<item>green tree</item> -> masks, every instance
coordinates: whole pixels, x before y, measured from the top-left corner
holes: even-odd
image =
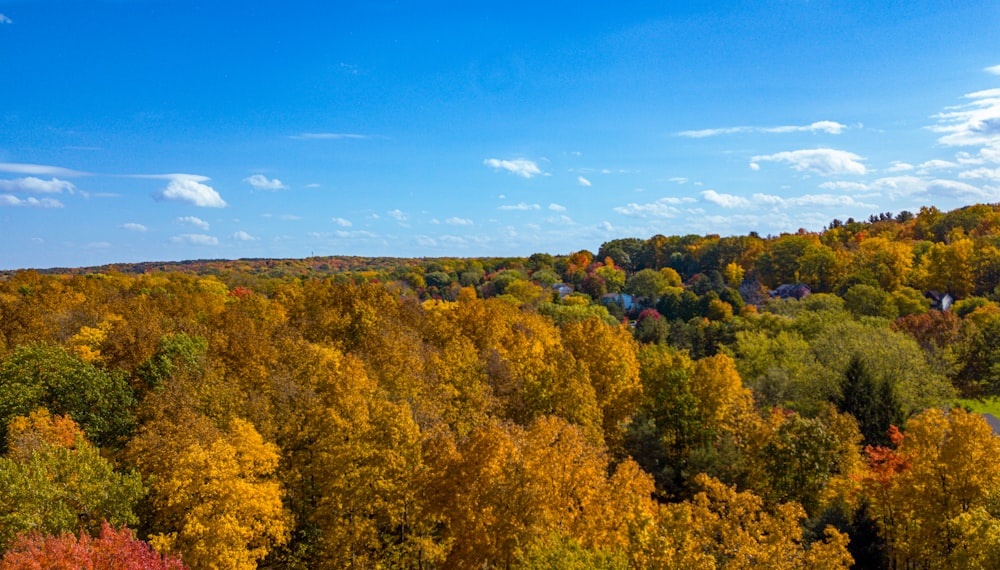
[[[0,364],[0,438],[5,436],[7,423],[16,416],[24,416],[39,408],[45,408],[55,414],[70,416],[82,427],[87,436],[100,446],[118,446],[135,428],[135,419],[132,409],[135,403],[133,393],[122,374],[106,372],[69,354],[60,347],[44,344],[31,344],[20,347]]]
[[[866,444],[887,446],[890,442],[888,432],[890,425],[901,425],[904,418],[902,408],[893,386],[884,379],[880,381],[876,379],[860,356],[855,355],[851,359],[844,373],[840,396],[837,402],[839,410],[851,414],[857,421]]]
[[[28,417],[15,418],[11,423],[8,444],[14,444],[9,455],[0,459],[0,548],[18,533],[33,530],[48,534],[77,531],[81,526],[91,532],[98,530],[103,518],[117,525],[138,523],[134,508],[144,490],[138,473],[120,474],[84,436],[71,420],[51,416],[43,409]]]

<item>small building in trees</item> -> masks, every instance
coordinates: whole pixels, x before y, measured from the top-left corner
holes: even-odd
[[[618,305],[627,312],[631,311],[637,306],[632,295],[621,293],[613,293],[611,294],[606,294],[601,297],[601,303],[606,306],[609,305]]]
[[[811,293],[811,288],[805,284],[783,284],[769,293],[771,298],[793,299],[800,300],[810,295]]]
[[[928,291],[924,296],[931,300],[931,310],[948,311],[955,300],[950,294],[936,291]]]
[[[552,290],[558,293],[560,298],[564,298],[571,294],[574,290],[573,286],[565,283],[556,283],[551,286]]]

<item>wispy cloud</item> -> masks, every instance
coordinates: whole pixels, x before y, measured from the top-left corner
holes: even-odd
[[[351,221],[341,217],[335,217],[331,219],[333,223],[341,227],[350,227],[353,225]]]
[[[451,217],[445,220],[445,224],[464,226],[469,226],[473,225],[473,220],[469,219],[457,217]]]
[[[143,233],[149,230],[144,224],[130,222],[130,223],[121,224],[120,228],[129,231]]]
[[[522,202],[515,205],[503,205],[498,207],[499,210],[510,211],[523,211],[540,210],[541,206],[538,204],[529,204]]]
[[[52,176],[73,177],[90,176],[91,173],[54,166],[22,163],[0,163],[0,172],[42,176]]]
[[[387,212],[386,213],[388,216],[396,220],[401,222],[406,221],[407,217],[405,213],[399,209],[395,209]]]
[[[860,161],[865,159],[855,154],[847,151],[825,148],[782,152],[770,155],[761,155],[752,157],[750,165],[754,170],[759,169],[759,163],[764,161],[783,162],[790,164],[796,170],[816,173],[823,175],[852,174],[866,174],[867,168]]]
[[[290,136],[289,138],[297,140],[342,140],[344,139],[357,140],[373,138],[369,135],[351,133],[314,132],[309,132]]]
[[[1,13],[0,14],[0,24],[12,24],[13,22],[10,18],[5,15]]]
[[[855,189],[860,192],[886,197],[892,199],[917,195],[928,195],[936,197],[969,199],[993,201],[1000,199],[1000,188],[984,187],[978,187],[961,181],[906,175],[880,178]],[[976,173],[971,176],[962,176],[966,173],[959,174],[960,178],[971,179],[988,178],[988,168],[985,172],[967,171]]]
[[[11,180],[0,180],[0,191],[15,192],[38,193],[60,193],[64,191],[71,193],[75,191],[75,186],[70,182],[54,178],[46,180],[30,176]]]
[[[788,198],[784,198],[770,194],[755,193],[752,197],[755,202],[769,206],[794,207],[849,207],[873,209],[878,207],[874,204],[861,202],[850,196],[829,194],[812,194]]]
[[[210,228],[210,224],[207,222],[197,217],[193,216],[185,216],[181,217],[178,217],[176,221],[179,223],[196,227],[204,231],[208,231]]]
[[[856,192],[862,192],[870,190],[870,186],[867,184],[859,182],[839,181],[831,181],[820,184],[818,187],[829,190],[836,190]]]
[[[582,176],[579,176],[577,180],[579,184],[580,185],[586,187],[591,187],[592,185],[591,181],[586,178]]]
[[[770,127],[741,126],[711,129],[693,130],[678,132],[679,136],[695,138],[702,138],[721,135],[734,134],[756,133],[777,134],[799,132],[824,132],[830,134],[841,134],[848,126],[832,121],[819,121],[806,125],[797,125]]]
[[[901,172],[913,170],[915,168],[912,164],[900,161],[892,161],[890,167],[886,170],[889,172]]]
[[[379,236],[372,232],[364,230],[338,230],[334,232],[335,236],[339,238],[376,238]]]
[[[987,73],[990,73],[996,75],[1000,75],[1000,65],[994,65],[996,66],[991,66],[984,69]]]
[[[933,159],[921,163],[918,168],[922,170],[943,169],[950,169],[959,167],[958,163],[939,159]]]
[[[1000,168],[990,169],[992,168],[979,168],[976,169],[965,171],[958,174],[958,177],[964,179],[980,179],[996,181],[1000,182]]]
[[[258,190],[266,190],[273,191],[287,189],[287,186],[278,179],[269,179],[265,176],[261,174],[256,174],[242,180]]]
[[[232,234],[231,238],[234,240],[247,242],[248,241],[256,241],[259,239],[245,231],[240,230]]]
[[[696,201],[694,198],[684,197],[664,197],[652,202],[643,204],[635,203],[630,203],[626,205],[613,208],[616,213],[632,217],[638,217],[671,218],[676,216],[683,211],[676,206],[692,203]]]
[[[550,203],[548,207],[549,210],[559,212],[564,212],[568,209],[564,206],[556,203]]]
[[[938,141],[943,144],[951,146],[987,146],[995,148],[1000,147],[1000,88],[971,93],[964,96],[972,102],[962,105],[953,107],[935,116],[939,124],[929,127],[933,132],[942,133]]]
[[[700,193],[705,201],[727,208],[731,208],[746,207],[751,203],[746,199],[742,197],[730,194],[719,193],[714,190],[709,189]]]
[[[141,175],[135,177],[148,178],[165,178],[170,180],[167,186],[154,194],[154,198],[159,200],[183,202],[192,204],[199,207],[212,207],[217,208],[226,207],[227,205],[218,192],[211,187],[201,183],[210,179],[202,176],[182,174],[173,174],[171,175]]]
[[[217,238],[213,236],[202,234],[180,234],[170,238],[170,242],[181,244],[208,246],[218,245],[219,242]]]
[[[537,163],[531,160],[522,158],[510,160],[505,160],[493,158],[483,160],[485,165],[496,170],[504,170],[525,178],[531,178],[537,175],[543,174],[542,170],[538,167]]]
[[[30,197],[22,199],[12,195],[6,194],[0,195],[0,206],[23,207],[54,208],[61,208],[65,206],[60,201],[49,198],[45,198],[39,199],[34,197]]]

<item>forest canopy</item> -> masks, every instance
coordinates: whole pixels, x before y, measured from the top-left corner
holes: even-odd
[[[833,222],[823,231],[769,236],[660,236],[611,240],[597,250],[521,258],[228,260],[4,273],[0,285],[0,568],[21,568],[30,561],[79,565],[86,556],[120,556],[152,568],[747,568],[988,568],[1000,566],[1000,441],[983,418],[961,404],[1000,393],[1000,205],[977,205],[950,212],[933,209]]]

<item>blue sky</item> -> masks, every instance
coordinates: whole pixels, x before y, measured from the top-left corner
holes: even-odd
[[[832,220],[935,205],[943,209],[1000,200],[1000,4],[988,2],[608,2],[241,2],[126,0],[90,1],[0,0],[0,268],[76,266],[151,260],[328,255],[450,256],[522,255],[596,249],[607,239],[693,233],[731,235],[820,229]]]

